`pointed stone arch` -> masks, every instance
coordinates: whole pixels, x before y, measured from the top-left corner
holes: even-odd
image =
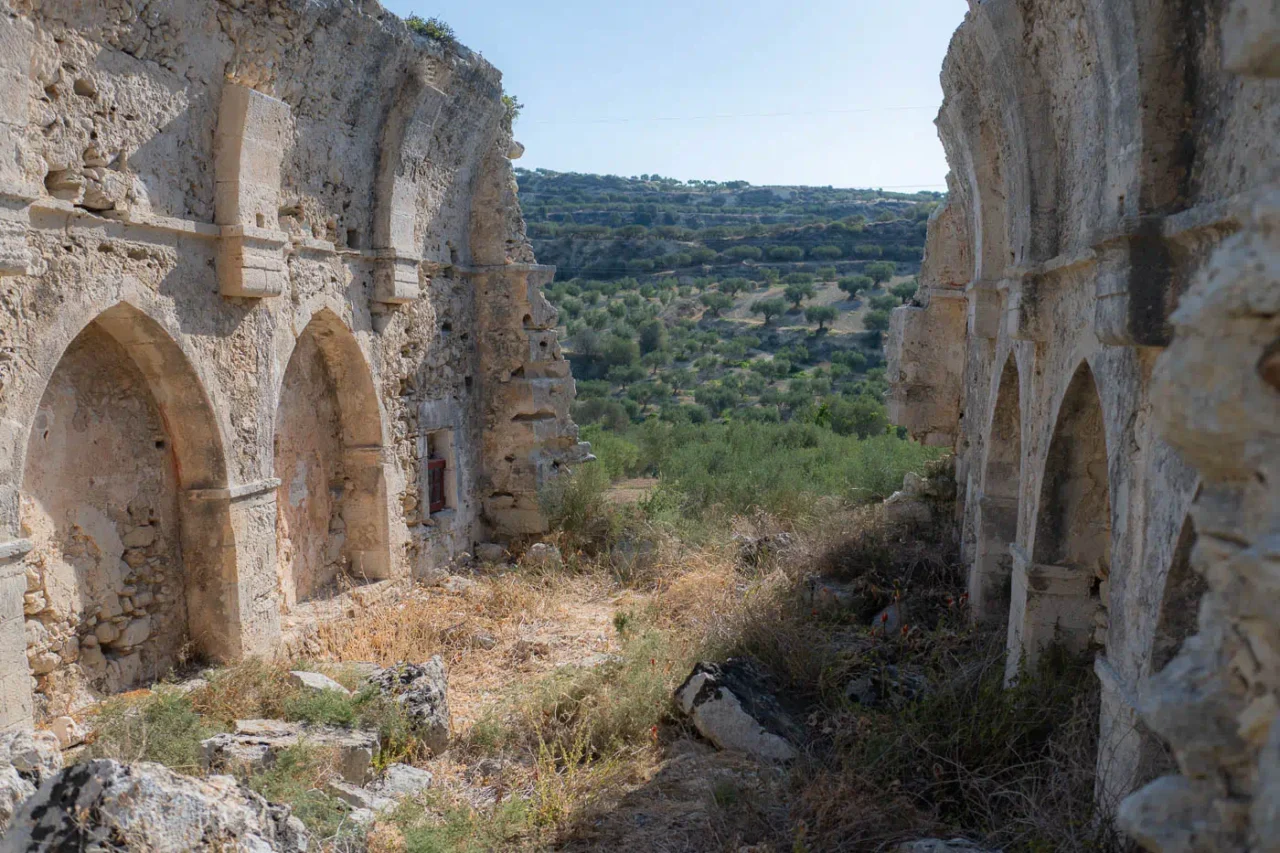
[[[1004,624],[1008,618],[1013,560],[1012,547],[1017,540],[1021,470],[1021,432],[1020,379],[1016,358],[1010,353],[1001,372],[985,446],[986,454],[978,512],[978,540],[968,585],[971,606],[976,619],[993,624]]]
[[[1060,402],[1042,474],[1033,535],[1033,552],[1029,557],[1015,548],[1009,632],[1009,675],[1015,674],[1021,662],[1033,664],[1046,644],[1060,640],[1069,650],[1083,651],[1105,632],[1111,553],[1111,505],[1105,421],[1100,398],[1091,368],[1086,361],[1077,368]]]
[[[64,703],[79,691],[114,692],[163,675],[180,660],[189,641],[198,656],[220,660],[240,653],[241,608],[222,439],[215,414],[197,374],[180,346],[158,322],[130,303],[120,301],[75,330],[48,374],[25,436],[19,509],[20,530],[31,545],[23,560],[28,575],[36,580],[25,602],[27,649],[42,713],[65,713]]]
[[[351,330],[336,313],[326,308],[316,312],[296,340],[283,375],[277,399],[273,453],[275,472],[281,483],[277,506],[277,572],[282,594],[280,603],[286,610],[301,601],[328,595],[344,578],[358,582],[390,578],[391,566],[382,420],[372,372]]]

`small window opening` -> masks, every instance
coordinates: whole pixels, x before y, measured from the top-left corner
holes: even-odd
[[[349,249],[360,249],[359,229],[351,228],[346,230],[346,244]]]
[[[265,216],[261,213],[257,213],[255,217],[256,225],[259,228],[265,228]]]
[[[446,468],[446,460],[442,458],[433,458],[428,460],[429,512],[434,513],[445,510],[446,504],[444,477]]]
[[[456,490],[453,467],[453,453],[452,430],[440,430],[428,433],[426,441],[425,481],[426,501],[430,513],[433,514],[456,507]]]

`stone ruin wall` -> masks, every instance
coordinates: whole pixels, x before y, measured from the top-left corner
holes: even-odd
[[[497,71],[469,50],[418,37],[375,3],[334,0],[181,0],[173,3],[0,0],[0,729],[11,728],[161,675],[182,660],[272,653],[279,645],[282,617],[350,585],[425,576],[481,538],[509,539],[543,530],[536,492],[547,475],[587,455],[567,412],[575,389],[555,340],[553,312],[537,290],[554,271],[535,264],[518,208],[509,156],[517,156]],[[423,461],[429,450],[447,459],[448,507],[429,513]]]
[[[949,201],[931,220],[918,300],[894,312],[888,346],[891,417],[926,443],[955,448],[961,504],[958,518],[976,617],[1007,627],[1011,678],[1053,638],[1094,655],[1102,696],[1097,763],[1097,798],[1146,849],[1171,851],[1280,850],[1280,379],[1280,6],[1270,0],[988,0],[974,3],[952,42],[942,73],[945,98],[937,122],[951,168]]]

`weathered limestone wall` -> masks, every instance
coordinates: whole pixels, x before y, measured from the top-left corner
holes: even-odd
[[[277,649],[282,611],[341,585],[425,575],[479,539],[541,529],[535,499],[541,476],[584,454],[566,409],[574,384],[557,360],[554,333],[532,327],[515,305],[542,299],[527,291],[533,262],[511,184],[509,153],[515,153],[497,71],[466,49],[419,38],[373,2],[281,2],[0,0],[0,729],[158,674],[180,653],[223,659]],[[555,420],[494,440],[486,429],[516,421],[535,383],[519,372],[526,361],[531,375],[554,373]],[[430,451],[449,458],[449,507],[429,513],[424,458]],[[491,366],[489,342],[525,340]]]
[[[1261,77],[1276,73],[1274,3],[1202,0],[989,0],[975,4],[954,37],[942,74],[945,97],[937,122],[952,170],[949,202],[931,221],[918,304],[895,312],[888,347],[892,414],[922,440],[951,443],[956,450],[962,538],[976,616],[1009,626],[1010,677],[1054,638],[1094,653],[1103,696],[1097,794],[1108,809],[1162,770],[1163,741],[1172,743],[1183,773],[1205,776],[1160,718],[1146,697],[1186,656],[1197,606],[1205,614],[1216,580],[1201,569],[1209,540],[1258,542],[1276,530],[1278,503],[1257,503],[1252,516],[1205,514],[1212,471],[1168,425],[1170,410],[1215,429],[1274,440],[1276,425],[1249,409],[1277,400],[1247,363],[1275,339],[1274,300],[1280,288],[1273,269],[1253,274],[1260,307],[1214,309],[1257,314],[1252,326],[1189,318],[1198,288],[1215,275],[1215,249],[1263,229],[1257,207],[1276,190],[1280,156],[1280,84]],[[1177,373],[1182,396],[1162,410],[1157,375],[1167,376],[1187,327],[1215,323],[1228,340],[1183,358],[1203,360],[1196,375]],[[1209,367],[1238,349],[1240,374],[1227,381]],[[1223,448],[1242,482],[1263,468],[1239,468],[1243,444]],[[1251,52],[1250,70],[1229,58],[1233,50]],[[1242,18],[1249,18],[1248,36],[1235,34]],[[1174,845],[1167,849],[1242,849]]]

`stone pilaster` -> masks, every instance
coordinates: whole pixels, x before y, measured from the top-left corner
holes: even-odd
[[[278,214],[282,164],[287,146],[292,137],[292,116],[287,104],[255,90],[228,81],[223,88],[215,140],[215,218],[222,231],[217,263],[220,291],[224,296],[259,298],[281,295],[289,279],[284,250],[289,238],[279,227]]]

